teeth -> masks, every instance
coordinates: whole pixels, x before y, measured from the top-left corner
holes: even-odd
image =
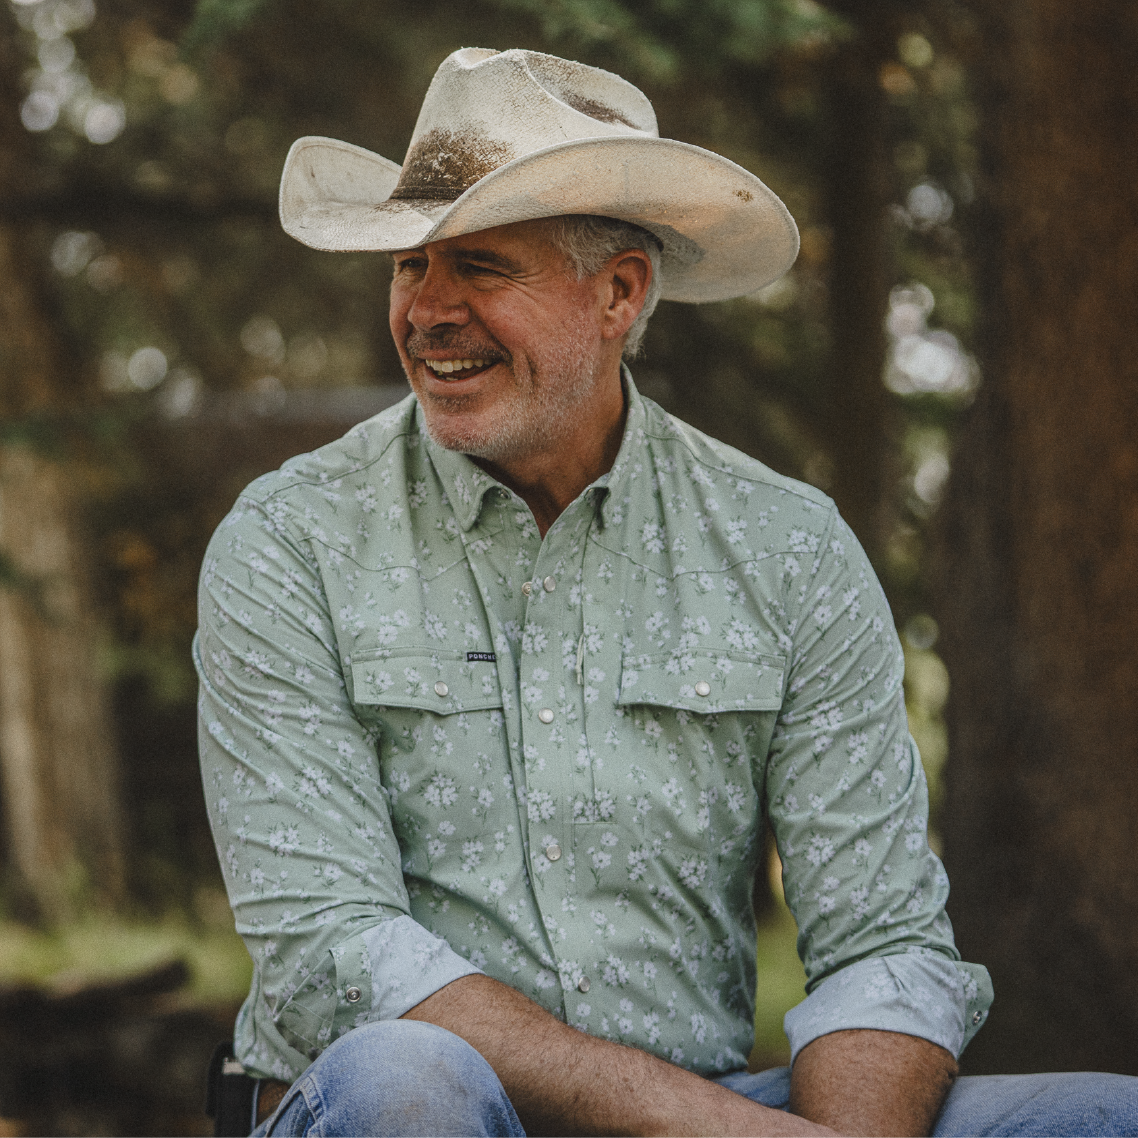
[[[485,361],[481,359],[464,358],[444,361],[428,360],[423,361],[438,374],[444,374],[474,368],[481,368]]]

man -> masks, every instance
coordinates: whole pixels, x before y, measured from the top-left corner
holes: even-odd
[[[403,168],[340,141],[302,138],[291,150],[280,189],[284,229],[315,248],[393,252],[390,326],[414,395],[336,442],[252,484],[215,536],[203,568],[199,641],[203,772],[210,815],[238,923],[256,967],[236,1033],[238,1058],[258,1078],[257,1133],[617,1133],[754,1134],[979,1132],[1038,1123],[1083,1134],[1104,1122],[1064,1079],[958,1082],[955,1059],[985,1018],[992,994],[985,969],[960,962],[944,910],[948,879],[926,843],[927,793],[901,699],[902,659],[885,600],[858,545],[825,497],[680,424],[640,397],[626,368],[657,298],[708,301],[755,291],[791,266],[798,237],[784,206],[758,179],[716,155],[659,137],[649,101],[617,76],[535,52],[462,49],[444,62],[430,87]],[[746,1075],[756,977],[751,893],[765,808],[775,830],[811,993],[787,1018],[793,1069]]]

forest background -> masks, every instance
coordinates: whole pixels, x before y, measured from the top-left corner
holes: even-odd
[[[990,967],[998,1000],[963,1062],[968,1073],[1091,1068],[1138,1074],[1138,873],[1138,589],[1138,230],[1138,6],[1125,0],[508,0],[371,0],[5,0],[0,13],[0,776],[0,1007],[32,1009],[0,1031],[0,1131],[184,1133],[199,1125],[197,1052],[175,1040],[223,1036],[249,969],[226,904],[198,784],[191,657],[197,571],[208,536],[250,478],[338,434],[406,393],[385,324],[387,257],[317,254],[285,238],[276,220],[275,193],[285,151],[300,134],[328,134],[401,159],[430,75],[458,45],[525,46],[616,70],[650,95],[664,134],[716,150],[758,174],[787,202],[802,231],[802,254],[791,274],[756,295],[713,306],[660,305],[635,372],[640,389],[686,421],[831,494],[872,556],[903,634],[908,709],[932,785],[934,835],[954,885],[949,907],[963,956]],[[755,897],[764,922],[756,1063],[779,1061],[781,1012],[802,994],[776,871]],[[129,1069],[145,1053],[182,1097],[173,1116]],[[86,1043],[55,1046],[78,1006],[92,1010]],[[133,977],[174,954],[190,963]]]

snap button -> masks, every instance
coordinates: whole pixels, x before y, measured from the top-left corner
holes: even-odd
[[[561,847],[558,844],[554,843],[546,846],[544,852],[548,860],[552,862],[559,860],[562,855]]]
[[[554,713],[550,708],[545,708],[539,711],[538,716],[539,720],[544,724],[550,724],[554,718]]]
[[[552,576],[546,576],[542,583],[543,589],[548,593],[552,593],[556,587],[556,579]]]
[[[446,697],[449,693],[449,688],[447,684],[440,680],[435,683],[434,688],[435,693],[440,697]]]
[[[582,993],[587,993],[591,986],[589,978],[584,976],[578,981],[577,986],[578,990]]]
[[[533,591],[533,582],[528,580],[521,585],[521,590],[525,596],[530,596]]]
[[[710,695],[711,689],[710,684],[705,681],[700,681],[695,684],[694,689],[697,695],[701,697],[706,697]]]
[[[351,986],[345,991],[346,1000],[350,1003],[357,1003],[361,998],[362,994],[361,989],[355,986]]]
[[[972,1022],[974,1026],[980,1024],[984,1017],[982,1011],[975,1011],[972,1016]]]

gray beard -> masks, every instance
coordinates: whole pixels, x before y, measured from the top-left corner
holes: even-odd
[[[466,430],[450,426],[444,431],[431,421],[430,405],[440,406],[451,413],[461,413],[464,405],[478,397],[470,396],[431,396],[421,400],[428,436],[440,447],[499,464],[552,450],[569,433],[568,428],[579,407],[593,396],[597,386],[595,356],[589,347],[587,320],[582,322],[567,335],[561,350],[543,363],[543,373],[556,377],[551,384],[540,375],[535,382],[532,377],[522,386],[517,382],[497,403],[497,415],[489,426]]]

